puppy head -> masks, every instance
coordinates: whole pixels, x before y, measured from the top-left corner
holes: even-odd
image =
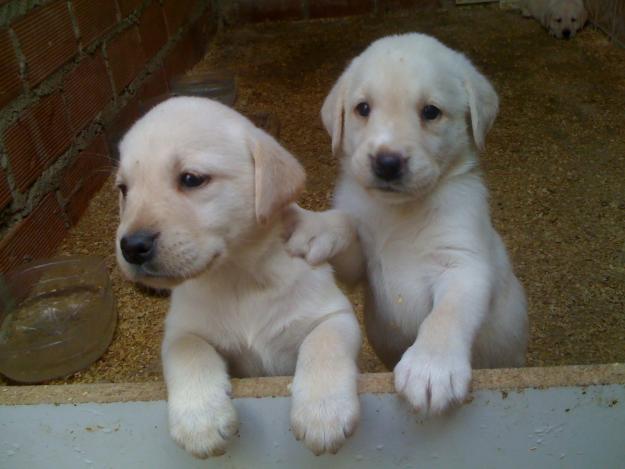
[[[582,0],[552,0],[549,4],[542,22],[548,29],[551,35],[560,39],[569,39],[574,37],[578,31],[582,29],[587,20],[587,13]]]
[[[173,98],[153,108],[131,128],[120,143],[120,165],[116,181],[120,191],[120,220],[116,241],[117,257],[121,270],[131,279],[157,288],[172,287],[186,279],[195,277],[225,261],[244,243],[249,245],[283,207],[297,198],[304,185],[304,173],[298,162],[272,138],[235,111],[211,100],[199,98]]]
[[[321,113],[324,124],[332,139],[333,152],[343,154],[343,169],[374,195],[390,201],[400,202],[420,197],[432,190],[442,175],[455,164],[473,155],[475,147],[481,149],[498,110],[498,97],[491,85],[464,56],[448,48],[433,38],[419,33],[384,38],[375,42],[351,63],[337,82],[324,102]]]

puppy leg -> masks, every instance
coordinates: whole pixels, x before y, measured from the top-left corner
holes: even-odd
[[[454,269],[444,274],[434,288],[434,308],[422,323],[415,343],[407,349],[394,370],[395,386],[397,391],[417,410],[427,413],[437,414],[446,410],[450,405],[460,403],[465,399],[469,391],[471,376],[471,362],[472,346],[489,306],[491,291],[490,273],[488,267]]]
[[[317,455],[325,452],[336,453],[347,437],[353,433],[359,418],[359,402],[357,392],[357,371],[356,359],[360,345],[360,333],[358,323],[351,311],[332,315],[316,326],[306,338],[300,347],[292,389],[291,427],[297,440],[303,440],[307,447]]]
[[[167,386],[170,433],[176,443],[195,456],[201,458],[224,454],[228,438],[236,432],[238,427],[237,416],[229,395],[231,389],[224,361],[212,346],[199,337],[191,334],[187,334],[165,339],[163,347],[163,357],[164,373]]]
[[[308,263],[314,266],[325,262],[330,261],[335,269],[339,280],[351,286],[359,282],[364,273],[364,259],[357,233],[348,216],[339,210],[334,209],[323,212],[314,212],[303,209],[296,205],[292,205],[286,213],[288,230],[286,234],[287,240],[286,248],[291,255],[304,258]]]

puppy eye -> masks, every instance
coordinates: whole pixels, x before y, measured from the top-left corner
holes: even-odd
[[[190,173],[182,173],[179,179],[180,185],[185,188],[195,188],[200,186],[210,180],[210,176],[205,176],[197,175]]]
[[[438,117],[439,117],[441,113],[440,109],[433,105],[427,105],[425,106],[424,106],[421,112],[422,117],[426,120],[434,120]]]
[[[356,106],[355,110],[360,116],[364,117],[368,117],[371,111],[369,104],[366,102],[361,102]]]
[[[556,21],[557,23],[561,23],[562,22],[562,18],[557,18]]]
[[[571,18],[571,22],[573,23],[576,22],[576,18]]]
[[[118,184],[117,187],[119,190],[123,198],[126,198],[127,192],[127,186],[124,184]]]

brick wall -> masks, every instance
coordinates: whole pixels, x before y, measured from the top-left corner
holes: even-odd
[[[211,0],[0,0],[0,236],[0,270],[4,271],[28,260],[50,255],[63,238],[69,227],[78,221],[93,194],[101,187],[111,169],[111,143],[145,110],[143,104],[168,91],[168,84],[173,77],[182,73],[201,58],[210,35],[216,30],[218,14]]]

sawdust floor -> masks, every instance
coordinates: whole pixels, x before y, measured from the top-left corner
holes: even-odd
[[[364,49],[372,40],[393,33],[419,31],[433,34],[452,47],[465,51],[494,83],[501,97],[501,112],[488,139],[482,164],[491,193],[493,219],[507,244],[517,272],[528,293],[530,304],[531,336],[528,357],[528,366],[625,362],[625,52],[610,44],[602,34],[588,30],[569,42],[553,40],[537,24],[514,13],[490,8],[470,8],[379,18],[354,18],[312,22],[249,26],[223,32],[214,41],[199,68],[229,68],[236,73],[239,89],[237,108],[245,114],[272,111],[280,121],[280,139],[304,164],[308,172],[308,188],[300,203],[305,207],[319,210],[328,208],[337,166],[318,116],[322,101],[349,59]],[[155,297],[122,280],[115,266],[113,242],[117,219],[117,196],[109,184],[95,197],[81,222],[72,231],[60,252],[97,254],[107,258],[118,303],[119,325],[112,346],[99,362],[63,382],[142,381],[160,379],[159,347],[168,299]],[[384,370],[366,344],[359,360],[363,371]],[[360,294],[351,295],[361,313]]]

